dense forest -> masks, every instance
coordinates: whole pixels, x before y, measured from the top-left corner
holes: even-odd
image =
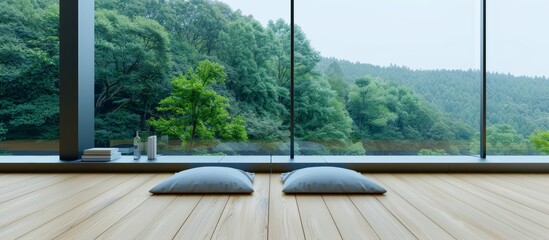
[[[221,2],[208,0],[95,0],[95,112],[96,146],[111,146],[114,140],[130,140],[137,130],[161,136],[161,149],[167,154],[288,154],[289,145],[290,67],[290,25],[282,19],[274,20],[265,25]],[[413,70],[399,66],[384,67],[323,57],[311,45],[305,33],[296,25],[295,40],[295,70],[296,154],[412,154],[429,155],[452,154],[478,154],[479,98],[479,72],[472,70]],[[0,140],[29,139],[57,139],[58,130],[58,61],[58,26],[59,14],[57,0],[3,0],[0,4]],[[530,134],[543,143],[543,130],[549,129],[549,106],[544,93],[549,92],[549,80],[545,78],[519,77],[494,73],[489,75],[488,98],[488,145],[491,154],[535,154],[538,144],[530,144]]]

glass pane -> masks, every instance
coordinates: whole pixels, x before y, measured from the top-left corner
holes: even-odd
[[[40,1],[22,0],[2,0],[0,4],[0,155],[58,155],[59,121],[59,93],[58,82],[59,50],[58,29],[59,11],[58,0],[44,0]]]
[[[96,145],[130,147],[135,133],[139,129],[141,138],[144,143],[149,135],[157,135],[160,155],[264,155],[289,153],[289,55],[290,40],[288,20],[289,16],[289,1],[262,1],[256,4],[245,1],[178,0],[172,1],[130,1],[96,0]]]
[[[549,99],[546,95],[549,91],[549,72],[547,56],[549,55],[549,35],[546,24],[549,19],[545,9],[549,9],[549,2],[540,0],[514,1],[491,1],[487,2],[487,68],[489,72],[487,76],[487,153],[491,155],[537,155],[549,153]]]
[[[324,1],[300,0],[295,3],[295,19],[298,26],[295,38],[296,50],[296,123],[297,153],[303,155],[465,155],[478,154],[479,105],[479,2],[474,0],[458,1],[438,1],[434,0],[416,1],[386,1],[358,0]]]

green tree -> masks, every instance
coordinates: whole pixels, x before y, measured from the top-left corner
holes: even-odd
[[[271,72],[270,60],[273,53],[272,39],[274,36],[264,29],[257,21],[249,19],[245,17],[241,17],[228,25],[227,30],[220,34],[219,57],[224,63],[228,65],[228,72],[227,87],[231,90],[236,101],[241,102],[241,106],[245,112],[253,112],[259,115],[267,115],[271,114],[278,115],[282,111],[283,107],[278,101],[277,96],[277,87],[276,80]]]
[[[468,126],[452,120],[423,101],[411,90],[383,80],[379,78],[362,77],[355,80],[355,85],[351,87],[347,109],[353,120],[356,138],[367,140],[396,140],[400,141],[419,140],[414,144],[408,144],[409,150],[418,151],[425,149],[442,149],[451,154],[457,154],[459,149],[468,150],[468,142],[464,147],[456,148],[451,140],[469,140],[473,132]]]
[[[268,25],[268,29],[275,37],[275,53],[272,60],[272,64],[274,67],[277,81],[279,86],[289,89],[290,77],[290,72],[291,68],[290,63],[290,47],[291,42],[290,35],[290,27],[283,19],[279,19],[275,21],[269,21]]]
[[[288,136],[289,114],[285,106],[289,106],[289,86],[282,82],[286,76],[284,70],[285,65],[277,66],[280,62],[278,58],[285,58],[277,55],[286,47],[284,40],[278,38],[286,33],[270,28],[266,29],[257,21],[252,18],[242,15],[237,11],[225,30],[220,33],[220,41],[218,45],[217,56],[223,63],[228,75],[225,87],[226,96],[232,100],[231,111],[246,116],[247,129],[248,135],[251,139],[272,140],[280,140]]]
[[[300,139],[310,141],[319,141],[329,148],[334,147],[340,149],[341,143],[350,142],[352,130],[352,120],[342,103],[337,99],[337,95],[330,87],[328,82],[324,78],[316,79],[309,77],[301,77],[296,83],[296,101],[295,105],[296,117],[296,123],[295,136]]]
[[[310,42],[307,38],[305,34],[297,24],[294,29],[294,46],[295,68],[295,74],[296,78],[309,74],[313,73],[315,67],[320,60],[320,53],[310,46]]]
[[[337,62],[333,62],[332,65],[331,63],[325,72],[325,75],[332,89],[333,90],[337,93],[340,100],[343,104],[346,104],[348,100],[349,89],[349,85],[345,82],[341,68]]]
[[[487,135],[486,146],[488,154],[497,155],[522,155],[527,153],[528,149],[528,142],[522,135],[518,134],[515,128],[508,124],[495,124],[487,127],[486,131]],[[479,141],[480,137],[478,133],[477,133],[471,145],[471,153],[479,153]]]
[[[30,0],[8,0],[0,2],[0,120],[1,124],[0,131],[6,139],[47,139],[58,138],[58,113],[59,109],[58,84],[58,60],[59,56],[58,39],[58,7],[56,2],[43,0],[38,1]]]
[[[171,79],[172,91],[171,95],[161,101],[157,110],[164,115],[157,118],[151,118],[149,122],[158,132],[178,137],[183,143],[190,142],[192,147],[193,141],[198,140],[220,139],[227,140],[247,140],[244,117],[239,116],[231,118],[227,110],[229,106],[227,98],[219,95],[211,89],[212,85],[224,83],[226,75],[221,65],[206,60],[201,62],[195,70],[191,69],[184,75],[180,75]]]
[[[279,117],[284,121],[284,124],[287,128],[289,124],[289,114],[288,110],[290,107],[290,73],[291,69],[290,62],[290,43],[291,45],[290,36],[290,27],[283,19],[279,19],[276,21],[269,21],[268,25],[268,29],[274,37],[273,41],[275,50],[272,59],[269,61],[276,77],[277,93],[277,101],[283,105],[284,107]]]
[[[170,3],[174,13],[170,23],[167,27],[175,33],[175,35],[179,37],[178,41],[185,41],[195,48],[200,53],[210,55],[215,48],[219,41],[219,33],[224,30],[227,24],[227,20],[225,14],[224,4],[206,0],[176,0]]]
[[[530,139],[532,143],[532,145],[535,149],[540,151],[546,154],[549,154],[549,131],[543,131],[539,129],[537,129],[530,135]]]
[[[170,68],[169,40],[167,32],[156,21],[138,16],[132,19],[110,10],[97,10],[95,17],[96,21],[95,62],[95,107],[96,119],[100,122],[109,122],[108,118],[110,113],[121,111],[127,112],[138,117],[138,122],[127,118],[117,118],[117,121],[128,120],[125,124],[119,124],[124,129],[103,129],[116,127],[108,124],[96,126],[98,131],[114,132],[126,132],[125,138],[129,138],[136,129],[143,129],[147,120],[154,112],[155,105],[169,93],[169,83],[168,72]],[[103,142],[109,139],[101,139],[99,134],[96,141]]]
[[[357,79],[349,95],[349,102],[347,108],[355,123],[361,131],[360,135],[362,139],[389,138],[395,138],[388,133],[391,129],[391,125],[398,120],[398,115],[389,108],[389,95],[383,84],[379,81],[368,77]]]

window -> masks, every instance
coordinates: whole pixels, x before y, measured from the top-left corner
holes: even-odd
[[[479,3],[473,0],[465,1],[315,1],[301,0],[295,2],[296,35],[294,40],[296,45],[295,83],[296,93],[296,153],[304,155],[468,155],[478,154],[478,145],[480,81],[478,54],[479,50]]]
[[[204,154],[251,155],[289,154],[289,122],[290,50],[289,3],[282,1],[264,1],[255,4],[238,1],[181,0],[171,1],[139,1],[128,4],[124,1],[96,0],[96,80],[95,85],[96,145],[115,146],[128,149],[137,130],[142,140],[153,134],[158,135],[159,153],[166,154],[200,155]]]
[[[546,57],[549,53],[549,35],[546,30],[545,22],[549,19],[544,11],[548,6],[547,1],[535,0],[530,0],[518,2],[513,1],[487,1],[487,60],[487,155],[535,155],[548,153],[546,147],[549,128],[549,99],[546,95],[549,91],[549,74]]]
[[[59,51],[58,28],[59,11],[57,0],[32,1],[26,0],[5,0],[0,3],[0,155],[53,155],[58,154],[59,122],[59,94],[58,81]]]
[[[196,155],[288,155],[290,151],[290,41],[295,43],[295,152],[299,155],[477,155],[479,151],[479,44],[479,2],[474,0],[442,2],[432,0],[416,2],[400,1],[295,1],[295,39],[290,39],[289,2],[273,1],[250,3],[234,0],[215,1],[207,0],[144,1],[96,0],[95,23],[95,131],[96,146],[115,146],[130,150],[135,131],[139,131],[144,142],[149,135],[158,134],[160,153]],[[549,135],[549,110],[545,95],[548,79],[543,57],[549,53],[546,43],[549,37],[543,32],[545,2],[538,0],[529,0],[528,4],[518,4],[508,1],[488,1],[488,101],[487,150],[491,155],[544,155]],[[0,154],[57,154],[59,125],[58,27],[59,9],[57,0],[7,0],[1,3],[0,34]]]

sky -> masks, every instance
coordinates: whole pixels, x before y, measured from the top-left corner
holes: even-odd
[[[479,69],[480,59],[480,0],[295,0],[295,22],[302,28],[314,48],[324,56],[384,66],[393,65],[405,66],[415,69]],[[549,0],[488,0],[487,15],[487,71],[530,76],[549,76],[549,13]],[[246,15],[252,15],[264,25],[270,20],[282,18],[289,22],[290,0],[220,0],[235,9],[239,9]]]

